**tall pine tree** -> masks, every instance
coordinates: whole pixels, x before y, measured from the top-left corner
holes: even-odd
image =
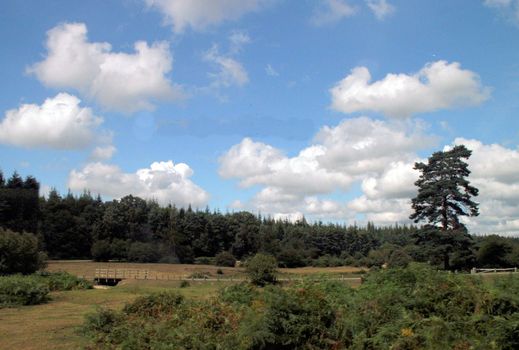
[[[469,181],[465,178],[469,176],[468,164],[462,160],[471,157],[471,151],[462,145],[458,145],[449,151],[436,152],[429,158],[427,163],[415,163],[415,168],[422,173],[415,184],[418,188],[418,195],[412,199],[412,206],[414,213],[409,217],[416,222],[425,220],[430,224],[435,226],[439,225],[442,230],[465,228],[458,218],[462,216],[479,216],[478,203],[474,202],[471,198],[478,195],[478,189],[470,185]]]

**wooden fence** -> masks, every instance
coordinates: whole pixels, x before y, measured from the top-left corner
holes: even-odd
[[[472,268],[471,270],[471,274],[484,273],[494,273],[513,272],[518,272],[517,266],[513,268]]]
[[[216,281],[221,281],[238,282],[248,280],[243,277],[235,277],[231,276],[227,277],[218,275],[216,277],[208,275],[204,276],[203,275],[197,276],[197,273],[189,275],[183,274],[177,274],[137,269],[95,269],[94,281],[98,282],[109,281],[119,281],[127,279],[148,280],[159,280],[180,281],[184,280],[191,281],[205,281],[209,282]],[[328,279],[361,283],[362,283],[362,277],[347,277],[343,275],[336,277],[329,277]],[[308,277],[296,276],[283,276],[278,278],[279,281],[284,281],[288,282],[295,281],[300,281],[304,279],[308,279]],[[320,278],[314,278],[317,280]]]

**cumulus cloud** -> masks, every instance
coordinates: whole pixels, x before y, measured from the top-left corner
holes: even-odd
[[[153,162],[148,168],[139,169],[134,173],[125,173],[118,166],[99,162],[89,163],[79,170],[72,170],[69,175],[68,185],[71,190],[80,191],[87,189],[94,193],[98,193],[113,198],[120,198],[131,193],[144,198],[157,200],[160,204],[175,204],[181,206],[193,205],[198,206],[206,205],[209,199],[209,194],[189,179],[193,174],[193,170],[185,163],[174,164],[171,160],[164,162]]]
[[[274,77],[278,77],[279,75],[279,73],[273,68],[271,64],[267,64],[266,68],[265,66],[265,71],[268,76]]]
[[[244,187],[249,187],[255,185],[266,185],[270,189],[280,190],[287,195],[328,193],[338,188],[347,189],[353,181],[352,177],[344,173],[324,168],[319,164],[318,157],[325,153],[325,149],[319,145],[304,148],[296,157],[286,157],[278,150],[266,144],[255,142],[246,137],[240,144],[234,146],[220,158],[220,174],[227,178],[236,177],[241,178],[240,184]],[[279,192],[274,195],[279,196]]]
[[[357,67],[352,69],[351,73],[338,83],[330,90],[332,97],[332,108],[337,111],[348,113],[363,111],[372,111],[396,118],[406,118],[415,114],[435,111],[441,109],[478,105],[488,99],[490,92],[489,88],[483,87],[477,74],[469,70],[462,69],[459,63],[455,62],[437,61],[426,65],[417,73],[412,75],[402,74],[389,74],[379,81],[371,82],[371,75],[367,67]]]
[[[350,5],[344,0],[322,0],[319,5],[315,10],[311,20],[312,25],[320,26],[337,22],[344,18],[349,17],[355,14],[357,10],[354,6]]]
[[[429,149],[437,144],[436,138],[427,134],[425,128],[420,122],[383,121],[361,117],[344,120],[334,127],[325,126],[314,136],[313,143],[291,157],[276,147],[247,138],[231,148],[219,158],[221,177],[238,179],[240,186],[248,188],[259,185],[259,190],[246,203],[240,202],[240,207],[258,211],[281,218],[297,219],[304,215],[311,220],[319,219],[333,221],[371,221],[379,224],[410,223],[411,200],[417,193],[415,182],[421,174],[413,168],[416,162],[428,161],[418,156],[418,150]],[[517,225],[519,194],[519,148],[510,148],[497,144],[485,144],[478,140],[458,138],[444,150],[462,143],[474,152],[468,162],[471,173],[468,180],[481,191],[475,200],[480,202],[480,217],[462,218],[472,233],[519,234]],[[355,193],[358,184],[360,193]]]
[[[385,0],[366,0],[367,5],[374,14],[377,19],[382,20],[388,16],[395,12],[395,7],[389,3]]]
[[[242,86],[248,83],[249,81],[248,73],[240,62],[234,58],[228,55],[221,54],[217,45],[213,45],[213,47],[205,53],[204,58],[205,60],[214,64],[218,68],[217,72],[211,73],[209,74],[213,82],[211,86],[215,88],[237,86]]]
[[[249,187],[257,185],[264,187],[252,199],[250,205],[253,209],[268,213],[288,213],[292,211],[302,212],[316,218],[329,218],[344,219],[354,216],[345,204],[321,196],[330,194],[336,191],[347,193],[354,182],[365,180],[365,188],[370,190],[375,198],[377,194],[398,195],[409,193],[398,181],[398,177],[411,178],[413,174],[409,175],[404,163],[398,159],[407,159],[412,172],[412,161],[416,158],[415,151],[427,147],[436,142],[434,138],[423,135],[422,126],[418,123],[405,124],[374,120],[364,117],[341,121],[336,127],[323,127],[314,138],[314,144],[302,149],[296,156],[288,157],[280,150],[272,146],[246,138],[229,149],[220,159],[220,175],[225,178],[238,178],[241,187]]]
[[[486,233],[496,232],[505,233],[519,233],[519,229],[515,226],[515,222],[519,216],[519,208],[517,204],[519,200],[519,148],[511,149],[498,144],[485,144],[480,141],[472,139],[456,138],[453,144],[458,145],[463,144],[473,152],[468,161],[470,173],[469,180],[479,191],[479,196],[475,198],[480,204],[480,216],[467,219],[468,226],[475,232]]]
[[[110,44],[105,42],[89,42],[87,36],[87,26],[82,23],[65,23],[48,31],[46,44],[47,54],[44,60],[35,64],[28,68],[28,72],[35,75],[42,83],[49,87],[73,89],[78,91],[86,98],[95,100],[102,106],[108,109],[126,112],[132,112],[153,107],[152,101],[163,100],[176,100],[184,97],[181,88],[170,81],[166,75],[172,70],[172,59],[167,42],[157,42],[150,45],[143,41],[135,42],[134,47],[135,53],[113,52]]]
[[[110,159],[114,155],[116,151],[116,147],[112,145],[106,145],[104,146],[98,146],[94,148],[91,154],[90,158],[97,161]]]
[[[248,13],[260,10],[265,5],[270,1],[266,0],[221,0],[217,1],[211,0],[145,0],[147,5],[160,11],[164,17],[164,24],[172,26],[173,31],[178,34],[183,32],[188,28],[199,31],[226,21],[236,20]]]
[[[499,12],[504,18],[512,23],[519,25],[519,0],[485,0],[484,5],[488,7],[493,8]]]
[[[6,144],[22,147],[31,148],[42,147],[65,150],[86,148],[96,141],[96,135],[98,127],[103,121],[102,117],[95,116],[92,109],[80,106],[80,99],[72,95],[61,93],[54,97],[46,99],[42,105],[30,104],[23,104],[19,108],[7,111],[4,118],[0,123],[0,142]]]

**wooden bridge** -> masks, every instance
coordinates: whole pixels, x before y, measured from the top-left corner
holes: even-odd
[[[101,269],[99,268],[95,270],[94,282],[98,284],[112,286],[117,285],[120,281],[128,279],[147,280],[190,281],[219,282],[235,282],[246,281],[247,279],[243,277],[229,276],[230,277],[219,276],[215,277],[208,275],[199,275],[193,274],[189,275],[160,272],[141,269],[117,269],[111,268]],[[362,277],[350,277],[340,276],[329,278],[334,280],[347,281],[355,283],[362,283]],[[279,276],[278,281],[288,281],[286,282],[302,280],[303,276]]]

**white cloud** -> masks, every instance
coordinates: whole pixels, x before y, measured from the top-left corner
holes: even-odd
[[[207,61],[217,65],[218,69],[217,73],[209,73],[213,81],[211,86],[215,88],[223,87],[240,86],[246,85],[249,81],[247,72],[240,62],[230,56],[224,55],[219,53],[218,46],[214,45],[211,49],[205,53],[204,58]]]
[[[319,5],[315,10],[311,20],[312,25],[320,26],[337,22],[347,17],[353,16],[357,11],[357,10],[354,6],[350,5],[344,0],[322,0]]]
[[[79,91],[84,97],[95,100],[105,108],[126,112],[132,112],[153,107],[152,101],[161,100],[176,100],[184,97],[180,87],[172,84],[166,75],[172,70],[172,60],[167,42],[157,42],[149,46],[145,41],[139,41],[134,44],[135,53],[113,52],[110,44],[103,42],[89,42],[87,36],[87,29],[84,23],[65,23],[50,30],[47,34],[47,55],[45,59],[28,68],[28,72],[35,75],[46,86],[57,88],[69,88]]]
[[[279,76],[279,73],[273,68],[271,64],[267,64],[265,71],[268,76],[275,77]]]
[[[519,234],[519,229],[515,226],[515,222],[519,216],[519,181],[519,149],[510,149],[498,144],[484,144],[480,141],[471,139],[457,138],[453,144],[463,144],[473,152],[468,161],[470,173],[469,180],[472,185],[479,189],[479,196],[474,199],[480,203],[480,216],[467,219],[468,226],[472,231],[480,233],[490,233],[494,232]]]
[[[96,132],[99,125],[103,122],[102,118],[95,116],[90,108],[80,107],[80,101],[77,97],[64,93],[60,93],[54,97],[46,99],[42,105],[30,104],[23,104],[19,108],[7,111],[4,118],[0,123],[0,142],[17,146],[29,148],[44,147],[58,149],[79,149],[87,147],[96,141]]]
[[[163,15],[165,24],[172,26],[174,32],[178,34],[183,32],[188,28],[199,31],[226,21],[232,20],[236,20],[247,13],[260,10],[263,6],[269,2],[268,0],[169,0],[145,0],[148,6],[158,9]]]
[[[346,189],[351,185],[352,177],[337,171],[329,171],[318,164],[318,159],[326,150],[319,145],[309,147],[302,150],[297,156],[290,158],[285,156],[278,150],[268,145],[246,138],[239,144],[234,146],[220,158],[220,174],[226,178],[241,178],[240,185],[244,187],[249,187],[255,185],[265,185],[269,190],[281,192],[288,195],[297,195],[301,194],[310,195],[330,192],[338,188]],[[275,193],[275,196],[279,197],[279,193]]]
[[[93,193],[97,193],[114,198],[120,198],[126,195],[133,194],[144,198],[157,200],[160,204],[175,204],[181,206],[186,206],[190,204],[194,206],[201,206],[206,205],[209,199],[209,194],[189,179],[193,174],[192,169],[185,163],[174,164],[171,160],[165,162],[153,162],[149,168],[138,169],[135,173],[124,173],[118,166],[97,162],[89,163],[79,170],[72,170],[69,175],[68,185],[70,189],[77,191],[89,190]]]
[[[230,52],[234,54],[238,53],[242,50],[243,46],[250,43],[251,39],[247,34],[243,32],[235,31],[229,36],[230,48]]]
[[[332,108],[340,112],[349,113],[364,111],[372,111],[381,113],[387,116],[398,118],[405,118],[420,113],[430,112],[441,109],[478,105],[487,99],[490,94],[490,90],[482,86],[478,75],[472,71],[461,69],[460,64],[456,62],[437,61],[426,65],[417,73],[412,75],[402,74],[389,74],[381,80],[371,83],[371,76],[369,70],[365,67],[355,67],[349,75],[339,82],[330,90],[332,97]]]
[[[484,4],[487,6],[492,7],[506,7],[511,5],[512,4],[512,0],[484,0]]]
[[[239,178],[241,187],[263,186],[261,190],[255,194],[249,204],[252,209],[267,213],[280,213],[301,212],[316,218],[321,218],[342,220],[353,217],[355,213],[347,210],[346,204],[320,197],[336,192],[347,193],[354,182],[366,180],[365,188],[370,190],[374,197],[382,195],[388,198],[410,193],[408,189],[397,180],[401,177],[407,179],[411,178],[411,188],[414,181],[412,170],[412,161],[416,159],[415,150],[430,146],[434,142],[434,138],[423,135],[420,123],[392,123],[362,117],[343,121],[335,127],[323,127],[314,139],[314,144],[303,149],[295,157],[288,157],[280,150],[269,145],[246,138],[229,149],[220,159],[220,175],[225,178]],[[408,159],[407,163],[398,159]],[[409,164],[410,170],[404,168]]]
[[[485,0],[484,5],[495,9],[507,20],[519,26],[519,0]]]
[[[327,150],[319,159],[320,164],[329,169],[336,169],[350,174],[357,175],[383,172],[391,162],[414,160],[416,150],[427,148],[436,143],[436,138],[424,133],[424,126],[419,123],[395,123],[372,119],[365,117],[345,119],[335,127],[324,126],[316,135],[315,141],[324,146]]]
[[[385,0],[366,0],[367,5],[374,14],[377,19],[382,20],[388,16],[395,12],[395,7],[389,3]]]
[[[240,186],[248,188],[259,185],[259,191],[246,203],[239,201],[240,207],[280,217],[299,218],[303,215],[311,220],[340,221],[371,221],[377,224],[410,223],[409,216],[412,212],[411,199],[416,196],[417,189],[414,184],[420,174],[414,167],[415,162],[427,162],[416,154],[419,150],[429,149],[436,144],[436,138],[425,133],[425,127],[418,121],[383,121],[361,117],[344,120],[334,127],[324,126],[313,139],[313,143],[291,157],[273,146],[247,138],[231,148],[219,158],[221,177],[238,179]],[[472,233],[519,234],[517,223],[519,212],[519,148],[509,148],[496,144],[485,144],[480,141],[458,138],[452,144],[463,144],[473,151],[468,163],[471,173],[468,180],[481,191],[475,200],[480,203],[480,217],[462,218]],[[356,193],[355,184],[360,184],[360,194]],[[447,145],[443,150],[447,150],[453,145]],[[337,198],[353,198],[342,201]]]
[[[116,148],[112,145],[106,145],[104,146],[98,146],[94,148],[91,154],[90,158],[97,161],[110,159],[115,154],[116,150]]]

